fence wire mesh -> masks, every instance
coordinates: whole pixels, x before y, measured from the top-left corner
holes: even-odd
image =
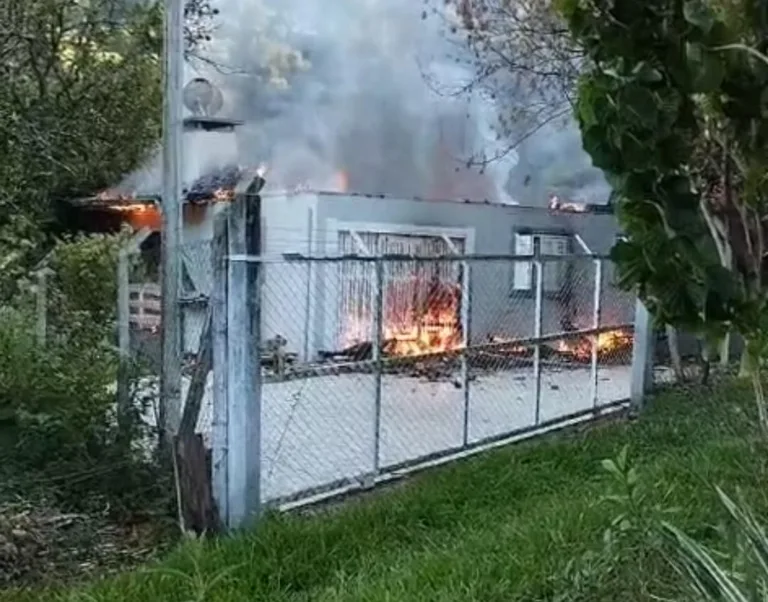
[[[142,250],[136,246],[128,244],[121,255],[118,270],[118,332],[127,332],[127,342],[119,333],[118,340],[121,355],[127,360],[127,369],[120,374],[119,379],[127,379],[126,383],[118,383],[118,387],[125,386],[131,402],[139,407],[145,423],[152,428],[156,427],[159,408],[159,381],[162,365],[161,322],[161,290],[159,278],[159,253],[152,247]],[[148,450],[152,448],[153,442],[147,441]],[[120,300],[124,295],[125,301]]]
[[[160,257],[159,240],[154,242],[150,239],[139,248],[128,245],[121,260],[125,264],[118,272],[118,296],[128,295],[123,312],[118,311],[118,323],[127,322],[128,348],[121,350],[129,359],[131,370],[127,375],[131,395],[136,403],[141,403],[145,422],[152,427],[156,427],[159,414],[160,381],[162,369],[162,297],[160,275]],[[201,346],[204,325],[208,314],[213,275],[210,241],[189,242],[180,247],[181,277],[179,296],[179,309],[181,326],[182,372],[181,395],[182,405],[186,399],[191,379],[191,373]],[[209,375],[197,429],[210,445],[213,403],[211,388],[212,374]],[[118,298],[118,309],[122,305]]]
[[[350,483],[364,482],[383,472],[591,412],[629,398],[633,298],[614,289],[608,262],[578,255],[530,263],[531,270],[514,268],[520,257],[477,259],[461,255],[447,259],[440,257],[311,259],[262,262],[260,361],[262,365],[262,497],[268,501],[287,501]],[[524,283],[519,274],[531,274]]]
[[[262,367],[261,408],[261,475],[263,500],[275,502],[298,500],[348,484],[370,483],[372,478],[429,459],[589,415],[629,398],[635,297],[616,288],[612,262],[579,255],[522,259],[518,256],[482,258],[463,256],[455,240],[428,249],[442,258],[427,256],[253,259],[261,263],[259,361]],[[146,422],[156,424],[161,358],[159,249],[151,244],[126,252],[122,276],[128,296],[128,354],[133,365],[131,394],[145,409]],[[187,242],[181,249],[182,398],[186,399],[193,364],[198,357],[213,284],[211,241]],[[676,332],[676,345],[669,345],[672,330],[659,329],[653,343],[653,381],[656,386],[698,386],[702,379],[701,343],[696,336]],[[213,374],[209,375],[197,428],[210,446],[214,412]],[[710,369],[713,380],[736,369],[715,361]],[[683,371],[675,369],[670,348],[677,347]],[[733,338],[730,359],[739,360],[739,341]],[[378,254],[377,240],[360,241]]]

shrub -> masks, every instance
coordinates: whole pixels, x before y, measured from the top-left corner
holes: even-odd
[[[129,435],[117,431],[115,387],[118,371],[118,353],[115,345],[116,263],[123,237],[98,235],[72,238],[58,242],[49,255],[47,265],[51,275],[47,278],[48,319],[45,345],[40,345],[35,336],[35,318],[30,301],[30,287],[23,283],[13,305],[0,309],[0,416],[4,417],[12,434],[6,441],[14,471],[57,483],[57,490],[75,501],[86,487],[108,495],[122,497],[136,487],[151,488],[156,481],[145,453],[134,445],[140,433],[141,422],[138,409],[134,414]]]
[[[670,523],[663,523],[663,530],[667,534],[676,553],[673,562],[682,580],[699,600],[717,602],[763,602],[768,600],[768,538],[763,525],[756,517],[744,499],[734,500],[717,487],[717,493],[723,506],[727,511],[729,520],[726,528],[722,534],[724,542],[728,544],[728,553],[718,554],[688,536]]]

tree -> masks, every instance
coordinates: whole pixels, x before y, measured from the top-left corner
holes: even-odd
[[[750,364],[762,428],[768,430],[768,419],[762,393],[759,360],[767,354],[768,312],[765,289],[768,181],[764,175],[768,162],[768,98],[763,94],[768,80],[768,59],[759,52],[766,47],[766,20],[754,3],[741,0],[708,3],[703,0],[613,0],[560,0],[559,7],[578,43],[585,49],[589,61],[579,83],[577,110],[584,146],[597,166],[604,170],[617,190],[619,217],[629,239],[613,248],[623,286],[636,289],[658,320],[700,332],[712,341],[732,327],[746,339],[745,357]]]
[[[4,82],[0,90],[0,253],[4,277],[15,276],[44,251],[45,228],[53,220],[52,207],[57,199],[88,194],[114,183],[145,160],[159,138],[161,126],[162,32],[161,3],[130,0],[0,0],[0,74]],[[187,52],[198,51],[210,32],[210,20],[215,12],[206,1],[190,0],[187,7]]]
[[[477,88],[485,90],[497,100],[500,110],[498,117],[498,135],[509,140],[509,149],[517,147],[547,124],[554,122],[562,124],[570,120],[572,96],[583,53],[569,34],[566,26],[549,1],[535,0],[446,0],[444,9],[435,7],[432,11],[444,18],[446,33],[450,38],[460,40],[464,47],[456,53],[456,60],[467,64],[475,72],[475,78],[465,89]],[[494,160],[486,157],[483,161]]]

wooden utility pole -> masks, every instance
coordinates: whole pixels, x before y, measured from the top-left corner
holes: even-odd
[[[162,365],[159,416],[159,427],[163,436],[169,438],[178,432],[181,413],[181,316],[178,302],[180,281],[180,249],[182,226],[182,193],[181,170],[183,124],[182,120],[184,43],[183,26],[183,0],[165,0],[165,79],[163,144],[162,247]]]

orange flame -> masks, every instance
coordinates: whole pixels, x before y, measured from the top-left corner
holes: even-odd
[[[617,329],[599,333],[597,336],[590,336],[571,341],[561,340],[556,343],[555,348],[558,352],[570,355],[580,360],[589,360],[592,355],[592,350],[593,342],[596,338],[598,356],[606,355],[621,349],[625,349],[632,345],[633,338],[631,333],[622,329]]]
[[[124,221],[130,225],[133,229],[138,230],[145,228],[155,231],[160,230],[162,221],[160,210],[155,205],[142,203],[129,203],[127,204],[116,204],[108,206],[108,210],[124,214]]]
[[[460,285],[429,282],[429,290],[423,303],[415,308],[408,294],[414,291],[414,279],[404,282],[394,282],[388,287],[386,309],[382,332],[383,354],[390,356],[413,356],[457,350],[463,346],[459,314]],[[348,346],[370,339],[371,321],[347,318],[341,344]],[[407,303],[401,303],[405,299],[409,299]]]
[[[550,211],[555,211],[577,213],[583,213],[588,211],[588,205],[583,203],[567,202],[562,201],[556,196],[552,196],[548,204]]]

